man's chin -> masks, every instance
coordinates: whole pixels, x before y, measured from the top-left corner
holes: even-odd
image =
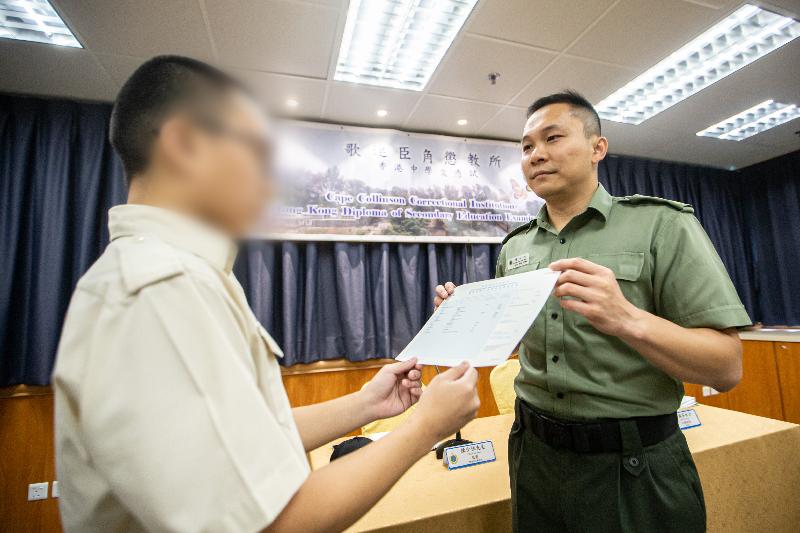
[[[557,192],[558,188],[546,183],[533,181],[535,182],[533,184],[529,184],[532,191],[540,198],[546,200],[550,196]]]

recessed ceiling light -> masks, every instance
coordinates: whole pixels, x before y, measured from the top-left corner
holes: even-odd
[[[299,104],[299,102],[295,99],[291,99],[291,98],[286,100],[286,106],[290,108],[297,108]]]
[[[800,117],[800,109],[797,105],[777,103],[772,100],[767,100],[759,104],[696,133],[697,136],[704,136],[727,140],[740,141]]]
[[[599,103],[596,108],[601,118],[631,124],[638,124],[661,112],[800,36],[800,22],[751,5],[745,4],[729,16],[663,60]]]
[[[378,109],[376,113],[378,117],[383,117],[387,116],[388,112],[387,110],[383,109]]]
[[[426,0],[350,0],[348,12],[334,76],[335,80],[387,87],[419,91],[424,88],[478,0],[439,0],[434,2]]]
[[[459,119],[457,122],[458,125],[460,126],[464,126],[468,124],[468,121],[465,119]]]
[[[0,38],[7,38],[11,39],[44,43],[68,47],[83,48],[73,34],[47,0],[0,0]]]

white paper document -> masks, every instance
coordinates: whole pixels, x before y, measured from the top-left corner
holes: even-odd
[[[555,284],[559,274],[546,268],[535,271],[458,286],[453,295],[446,299],[404,350],[396,358],[402,361],[416,356],[420,363],[430,365],[455,366],[465,360],[475,367],[498,365],[507,359],[541,311]]]

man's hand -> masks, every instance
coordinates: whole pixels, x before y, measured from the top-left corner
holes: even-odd
[[[586,318],[594,328],[606,334],[621,337],[633,327],[641,311],[628,301],[623,294],[616,279],[614,272],[610,269],[581,258],[572,258],[553,262],[548,266],[552,270],[562,272],[556,284],[554,295],[560,298],[562,308],[578,313]]]
[[[451,368],[435,377],[423,394],[419,405],[412,416],[419,425],[431,434],[436,442],[455,433],[475,417],[480,406],[480,402],[477,392],[477,386],[478,374],[475,368],[471,367],[466,361],[459,365]]]
[[[374,420],[393,417],[400,414],[417,402],[422,392],[421,387],[421,373],[422,365],[416,364],[416,357],[407,361],[384,365],[368,384],[362,389],[361,394],[367,408],[371,413]]]
[[[456,288],[455,284],[451,282],[447,282],[443,285],[437,285],[435,290],[436,295],[434,299],[434,311],[441,305],[443,301],[453,294]]]

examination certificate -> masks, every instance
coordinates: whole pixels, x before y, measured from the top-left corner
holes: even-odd
[[[545,268],[535,271],[459,286],[455,291],[433,314],[420,331],[396,359],[403,361],[416,356],[420,363],[430,365],[455,366],[465,360],[475,367],[498,365],[507,359],[534,321],[554,288],[559,273]]]

